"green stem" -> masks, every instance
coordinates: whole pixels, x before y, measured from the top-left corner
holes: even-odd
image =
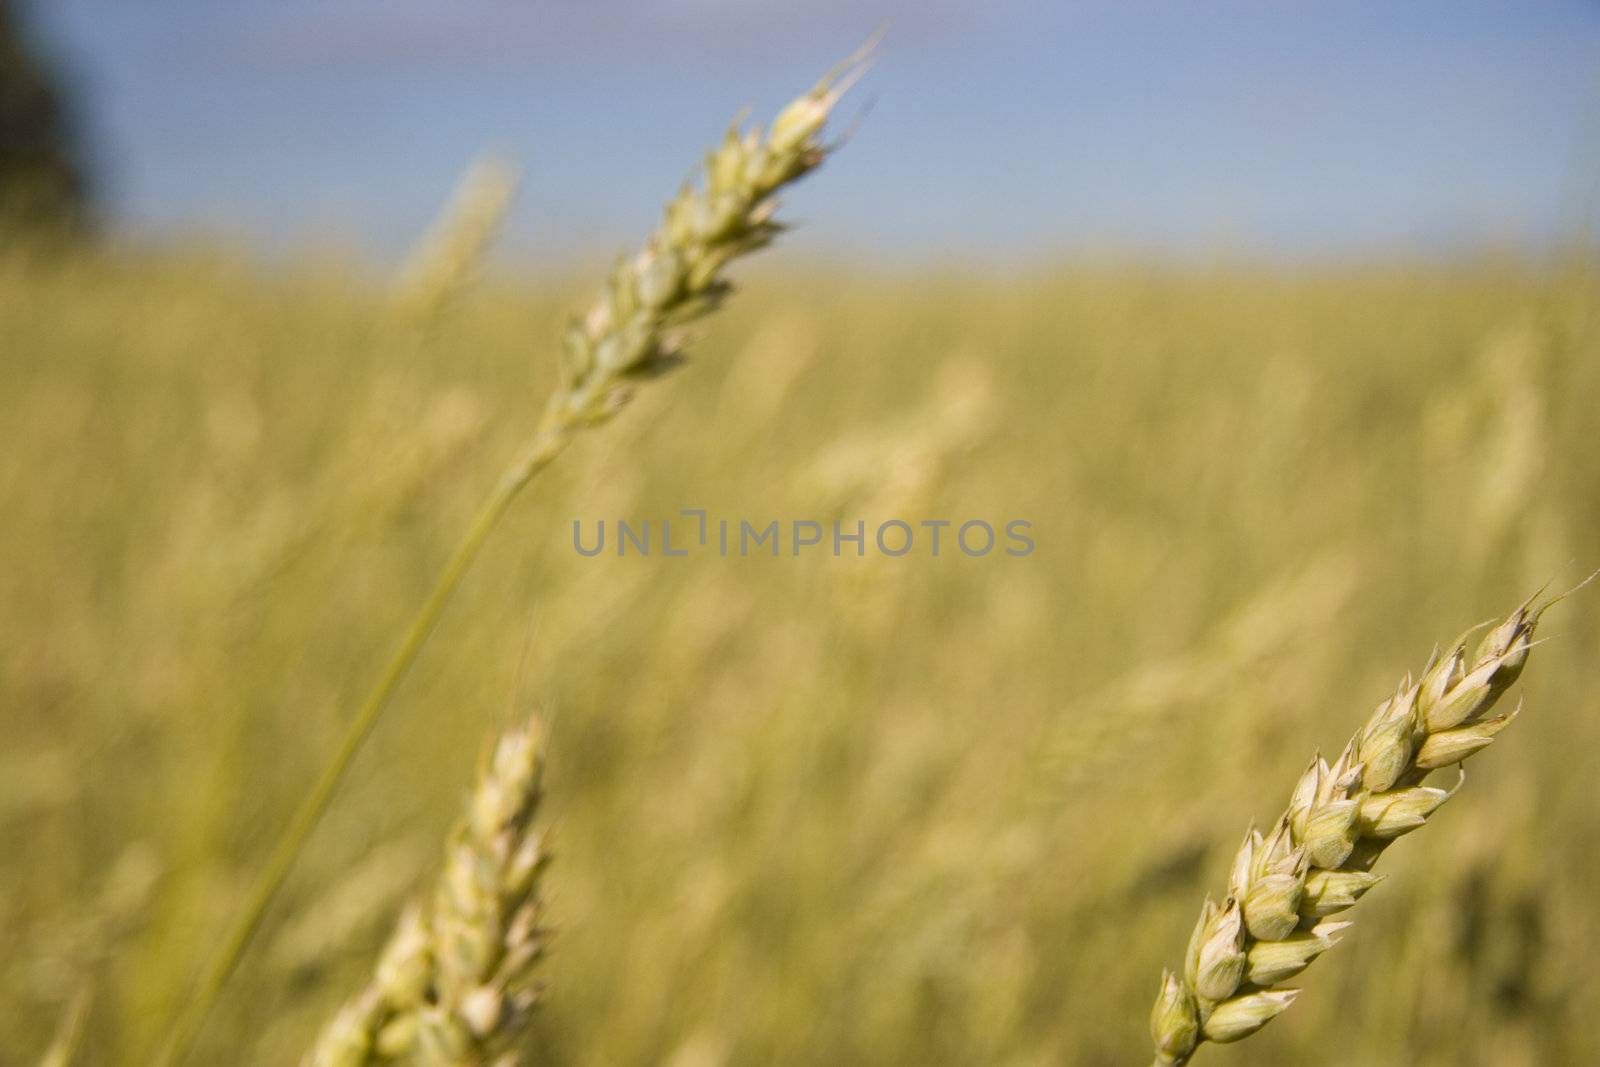
[[[525,484],[560,452],[567,439],[566,425],[559,419],[549,418],[526,444],[486,498],[409,627],[389,663],[345,731],[334,754],[279,839],[268,862],[213,955],[209,958],[195,991],[180,1010],[155,1061],[155,1067],[177,1067],[187,1057],[223,989],[247,949],[304,845],[331,803],[335,792],[398,686],[491,532]]]

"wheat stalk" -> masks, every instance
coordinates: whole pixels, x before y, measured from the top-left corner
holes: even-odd
[[[1464,634],[1443,653],[1437,649],[1417,682],[1407,676],[1392,697],[1384,701],[1331,765],[1318,755],[1300,777],[1287,809],[1265,835],[1251,828],[1232,863],[1227,896],[1220,905],[1207,897],[1190,941],[1182,973],[1164,972],[1150,1022],[1157,1067],[1182,1067],[1202,1042],[1230,1043],[1253,1034],[1292,1003],[1299,990],[1273,988],[1306,968],[1351,923],[1335,919],[1384,877],[1371,871],[1380,855],[1395,839],[1420,827],[1461,786],[1464,770],[1449,790],[1423,784],[1433,771],[1458,764],[1489,745],[1520,709],[1489,717],[1502,695],[1518,678],[1534,644],[1533,633],[1544,611],[1562,598],[1557,596],[1536,607],[1530,599],[1491,630],[1469,657]]]
[[[546,938],[540,923],[539,879],[547,859],[542,837],[531,825],[539,803],[542,756],[539,734],[532,724],[505,732],[486,761],[464,816],[451,834],[444,866],[427,907],[412,906],[402,916],[380,956],[371,982],[336,1014],[305,1059],[303,1067],[369,1067],[402,1060],[423,1067],[462,1067],[486,1063],[512,1067],[520,1061],[513,1048],[539,992],[532,972]]]
[[[636,384],[662,374],[680,362],[684,323],[715,308],[733,289],[722,273],[731,260],[767,246],[784,228],[775,218],[777,192],[817,168],[833,149],[819,138],[841,96],[865,69],[871,43],[778,113],[768,130],[741,132],[736,124],[706,160],[703,187],[686,184],[667,207],[662,224],[640,253],[616,265],[600,298],[566,330],[559,382],[535,428],[484,501],[371,692],[355,714],[323,772],[294,815],[248,897],[202,972],[196,991],[180,1011],[154,1064],[173,1067],[186,1057],[205,1020],[353,760],[493,528],[529,481],[560,454],[580,430],[607,421],[628,401]]]

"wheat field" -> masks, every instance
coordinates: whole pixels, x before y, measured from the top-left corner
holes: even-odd
[[[688,364],[578,443],[515,505],[399,691],[205,1031],[195,1063],[292,1064],[364,977],[406,902],[430,883],[488,737],[538,710],[545,740],[544,992],[532,1021],[532,1061],[559,1065],[1145,1063],[1156,975],[1179,960],[1203,889],[1225,883],[1240,827],[1275,816],[1312,748],[1337,748],[1436,642],[1600,561],[1600,333],[1592,262],[1483,257],[1316,267],[1078,262],[1008,274],[761,261],[739,271],[745,291],[705,328]],[[562,315],[589,295],[586,279],[492,271],[420,330],[365,269],[307,258],[262,268],[217,248],[114,248],[65,254],[11,247],[0,263],[0,1064],[34,1064],[88,990],[80,1063],[143,1063],[359,698],[554,382]],[[1600,1059],[1595,912],[1600,626],[1592,589],[1550,612],[1519,720],[1425,833],[1398,849],[1355,927],[1301,981],[1308,995],[1248,1043],[1202,1051],[1196,1062],[1415,1065],[1582,1063]],[[580,555],[572,525],[672,519],[689,507],[738,521],[1027,520],[1036,546],[1028,555]]]

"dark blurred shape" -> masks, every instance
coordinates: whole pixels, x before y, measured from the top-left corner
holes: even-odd
[[[75,149],[69,113],[59,86],[42,63],[28,36],[23,16],[14,0],[0,0],[0,229],[39,229],[72,232],[82,231],[88,219],[87,188]]]

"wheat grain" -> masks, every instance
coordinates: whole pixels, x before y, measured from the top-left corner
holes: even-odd
[[[382,953],[370,983],[336,1014],[304,1062],[307,1067],[359,1067],[402,1061],[425,1067],[456,1067],[487,1063],[510,1067],[521,1061],[513,1049],[539,991],[532,972],[546,938],[540,922],[539,880],[547,859],[542,836],[531,824],[539,803],[542,756],[538,732],[532,724],[507,731],[498,741],[481,772],[464,817],[451,834],[443,870],[426,907],[412,906],[403,914]]]
[[[1404,680],[1393,697],[1384,701],[1331,765],[1317,755],[1297,783],[1287,809],[1266,835],[1251,828],[1235,857],[1224,902],[1205,901],[1180,974],[1165,971],[1151,1018],[1156,1067],[1177,1067],[1188,1062],[1200,1042],[1233,1042],[1253,1034],[1292,1003],[1298,991],[1269,988],[1297,974],[1335,943],[1335,935],[1350,923],[1327,918],[1345,911],[1383,878],[1371,869],[1383,851],[1397,838],[1420,827],[1456,791],[1465,774],[1448,791],[1423,784],[1432,771],[1459,763],[1489,745],[1518,712],[1488,715],[1525,666],[1540,617],[1560,596],[1534,607],[1531,599],[1492,629],[1469,657],[1464,635],[1442,654],[1437,650],[1418,681]]]

